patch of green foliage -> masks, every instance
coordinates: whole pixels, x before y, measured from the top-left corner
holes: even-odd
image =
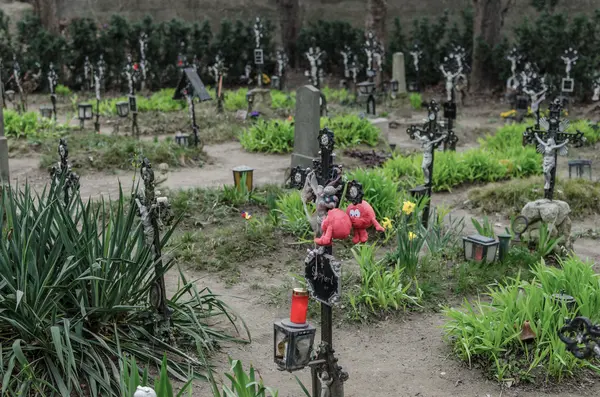
[[[436,153],[433,177],[433,190],[438,191],[448,191],[457,186],[467,183],[487,183],[502,180],[542,174],[541,156],[532,145],[526,147],[522,147],[522,133],[526,127],[520,128],[513,125],[500,128],[494,136],[489,136],[481,140],[481,147],[467,150],[463,152],[455,152],[449,151]],[[421,169],[422,154],[405,157],[398,155],[387,161],[383,167],[389,175],[403,186],[410,186],[424,182]]]
[[[243,132],[240,136],[240,143],[246,150],[270,153],[288,153],[292,152],[294,143],[294,125],[292,121],[272,120],[259,120]],[[365,144],[372,146],[376,146],[379,140],[380,130],[372,124],[366,119],[362,119],[355,115],[342,115],[331,118],[321,118],[321,128],[327,127],[333,130],[335,134],[336,147],[345,148]]]
[[[71,129],[68,126],[56,123],[55,120],[43,118],[36,112],[26,112],[22,114],[10,109],[4,109],[4,132],[6,136],[18,139],[25,138],[32,142],[38,142],[48,137],[57,138]]]
[[[179,111],[187,108],[187,104],[185,100],[173,100],[174,89],[163,89],[147,97],[138,95],[137,100],[138,112],[148,112],[152,111],[159,112],[168,112]],[[128,97],[120,97],[118,98],[105,99],[100,102],[100,113],[103,115],[117,115],[116,103],[121,102],[128,102]]]
[[[58,84],[55,89],[55,93],[59,96],[63,97],[67,97],[71,95],[73,93],[72,92],[69,87],[66,86],[61,84]]]
[[[516,180],[509,183],[500,183],[472,189],[467,194],[472,204],[486,213],[504,212],[510,215],[518,214],[526,203],[543,197],[543,189],[544,181],[540,176],[526,179]],[[569,203],[573,215],[580,218],[588,215],[600,213],[600,183],[582,179],[558,179],[555,191],[555,198]]]
[[[67,136],[69,148],[69,159],[74,168],[101,170],[110,169],[131,169],[133,163],[144,157],[152,159],[153,164],[165,163],[172,167],[193,166],[203,165],[205,154],[200,148],[177,145],[171,137],[158,141],[146,141],[129,137],[110,135],[102,135],[94,133],[77,133],[79,134]],[[54,165],[57,160],[57,140],[44,140],[40,148],[42,155],[40,166],[44,168]]]
[[[411,93],[409,96],[409,100],[412,108],[415,110],[420,110],[422,107],[422,97],[420,93]]]
[[[210,325],[220,320],[233,326],[237,323],[231,310],[207,289],[200,290],[180,272],[180,284],[166,302],[172,313],[168,326],[173,343],[164,343],[164,335],[155,309],[149,305],[148,294],[156,277],[161,277],[175,265],[168,255],[164,257],[162,270],[157,271],[151,247],[147,246],[134,197],[120,193],[117,201],[103,201],[98,205],[82,201],[78,194],[72,195],[68,203],[63,203],[62,184],[53,183],[49,189],[36,193],[26,185],[16,190],[8,188],[2,190],[0,210],[0,271],[3,281],[0,285],[0,311],[6,314],[0,317],[0,332],[4,346],[0,368],[2,395],[79,395],[106,396],[119,395],[120,374],[113,360],[126,354],[141,362],[158,365],[166,354],[171,374],[185,380],[190,368],[201,373],[209,369],[192,351],[203,355],[216,350],[219,341],[239,341],[225,330]],[[161,235],[161,249],[168,242],[175,229],[175,225],[165,227]]]
[[[548,267],[542,260],[532,270],[534,278],[530,283],[517,277],[502,285],[491,287],[485,301],[466,302],[458,309],[449,308],[444,311],[449,321],[444,325],[446,336],[458,357],[471,365],[479,364],[488,369],[491,376],[499,381],[509,380],[542,383],[550,378],[558,382],[581,373],[583,368],[599,371],[591,362],[579,360],[566,350],[566,346],[559,338],[557,332],[565,324],[565,318],[572,318],[577,315],[589,317],[595,322],[599,320],[600,304],[597,291],[600,287],[600,279],[591,266],[575,257],[571,257],[559,262],[560,268]],[[553,299],[551,295],[563,292],[576,298],[575,309],[571,309]],[[520,339],[523,325],[528,320],[536,337],[530,346]]]

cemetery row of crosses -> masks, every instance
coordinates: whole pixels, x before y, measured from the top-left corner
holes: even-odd
[[[398,279],[391,286],[395,300],[399,290],[408,298],[395,309],[423,299],[417,275],[424,256],[434,257],[428,238],[436,233],[458,233],[440,216],[435,195],[441,181],[435,171],[441,160],[462,155],[460,144],[471,138],[460,137],[459,107],[466,111],[470,68],[466,50],[456,45],[438,66],[442,85],[438,92],[425,91],[420,80],[420,63],[425,53],[416,43],[406,56],[394,53],[394,70],[386,72],[384,46],[372,32],[367,33],[362,47],[367,63],[361,66],[358,55],[347,44],[340,52],[344,67],[339,88],[351,94],[350,110],[379,128],[403,131],[393,139],[419,147],[417,153],[399,153],[388,140],[384,148],[390,161],[418,157],[418,171],[409,179],[410,187],[397,186],[394,219],[380,216],[386,209],[377,207],[387,186],[376,186],[374,173],[362,179],[359,172],[342,164],[347,159],[337,139],[344,134],[344,124],[337,130],[328,125],[330,114],[340,110],[324,93],[326,56],[316,39],[303,56],[305,85],[296,90],[295,102],[293,148],[286,184],[269,212],[289,223],[281,198],[300,197],[295,208],[298,223],[309,225],[308,242],[304,234],[301,240],[302,250],[291,251],[296,257],[292,272],[301,274],[295,288],[287,288],[283,310],[290,315],[273,323],[272,365],[283,372],[293,372],[310,381],[307,392],[314,397],[342,397],[345,390],[356,387],[351,375],[366,369],[354,362],[342,365],[352,349],[339,335],[349,336],[339,314],[359,305],[357,292],[346,282],[353,251],[357,263],[369,247],[380,246],[400,258],[415,256],[415,273],[410,275],[399,258],[377,268],[374,253],[369,266],[360,263],[359,281],[364,307],[380,315],[390,308],[373,309],[384,292],[366,288],[373,278]],[[576,85],[571,73],[580,55],[576,49],[568,48],[561,58],[566,67],[557,98],[547,99],[550,88],[535,63],[513,48],[506,57],[512,72],[506,83],[506,97],[511,107],[509,122],[517,128],[523,149],[533,144],[539,154],[536,174],[543,176],[537,199],[526,203],[512,218],[504,234],[481,229],[464,236],[455,236],[453,247],[439,246],[442,256],[465,263],[466,271],[499,265],[517,252],[532,256],[542,242],[543,229],[558,242],[536,261],[536,265],[552,254],[558,269],[568,255],[575,255],[571,231],[570,204],[556,198],[562,156],[567,156],[569,148],[581,148],[587,143],[584,132],[572,128],[564,110],[575,108],[573,96]],[[139,235],[153,265],[148,288],[140,302],[122,304],[145,306],[153,315],[147,326],[163,345],[176,346],[187,338],[176,325],[186,308],[173,304],[167,277],[172,259],[166,253],[175,221],[174,188],[160,191],[152,159],[141,150],[132,161],[138,183],[130,200],[140,222]],[[200,76],[198,56],[188,62],[184,41],[175,63],[181,74],[172,101],[185,101],[189,122],[186,132],[178,131],[170,150],[202,150],[202,138],[212,132],[204,129],[195,109],[214,99],[217,105],[209,113],[225,114],[226,89],[223,84],[230,61],[219,52],[208,69],[215,98]],[[95,103],[77,103],[79,129],[58,139],[59,161],[49,169],[57,200],[70,213],[83,185],[95,182],[80,176],[69,160],[69,144],[86,137],[85,120],[94,120],[94,134],[101,134],[101,99],[107,67],[102,55],[95,61],[86,57],[82,82],[84,91],[93,90]],[[283,50],[266,55],[263,22],[257,17],[253,27],[254,43],[252,63],[247,64],[241,82],[254,88],[248,91],[240,123],[246,130],[271,120],[256,110],[266,94],[291,88],[287,81],[289,58]],[[600,357],[600,326],[594,325],[600,313],[591,313],[567,281],[556,288],[548,299],[561,304],[555,312],[563,316],[550,332],[571,355],[567,360],[584,360],[587,364]],[[264,168],[234,168],[234,188],[226,186],[223,191],[241,200],[226,207],[229,212],[242,212],[242,220],[223,216],[223,223],[243,222],[244,233],[268,233],[259,228],[261,212],[265,212],[261,187],[252,185]],[[127,87],[126,101],[115,102],[118,117],[131,119],[131,135],[139,139],[141,113],[137,101],[153,69],[147,34],[142,32],[139,38],[139,61],[128,55],[122,74]],[[526,318],[511,319],[512,338],[505,343],[520,354],[543,336],[539,316],[534,314]],[[29,105],[16,54],[12,62],[12,71],[2,90],[3,106],[25,114]],[[423,104],[426,119],[410,118],[380,121],[377,105],[393,113],[404,104],[409,94],[429,97]],[[60,75],[51,63],[46,73],[51,105],[40,107],[41,116],[59,124],[61,117],[56,90]],[[134,397],[163,396],[157,384],[137,382],[128,393]],[[197,233],[210,240],[211,227],[198,231],[199,220],[185,236]],[[320,309],[319,324],[312,323],[309,307],[316,303]],[[593,86],[593,101],[600,101],[600,79]],[[406,81],[405,69],[413,68],[417,80]],[[273,56],[275,69],[266,71],[266,58]],[[568,164],[591,167],[591,161],[579,160]],[[185,199],[186,211],[195,206],[191,195]],[[182,227],[192,215],[186,212],[180,214]],[[209,245],[202,245],[200,256],[208,255]],[[520,124],[530,112],[534,122]],[[257,369],[267,373],[264,363],[256,362]],[[135,356],[137,350],[129,346],[123,350]],[[8,237],[1,248],[8,253]],[[196,178],[202,179],[203,170],[198,168]],[[4,188],[3,202],[11,199]],[[224,237],[229,240],[242,239],[236,235]],[[27,366],[19,353],[19,365]],[[53,333],[53,346],[60,345]],[[2,363],[2,374],[10,373]],[[287,298],[291,292],[291,308]]]

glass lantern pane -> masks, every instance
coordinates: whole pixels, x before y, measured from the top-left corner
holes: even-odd
[[[490,246],[487,249],[487,259],[486,257],[487,262],[494,262],[495,260],[498,247],[497,243],[496,245]]]
[[[83,107],[79,107],[78,109],[78,113],[79,119],[84,119],[85,117],[85,109]]]
[[[479,244],[474,244],[473,251],[473,259],[478,262],[484,260],[485,256],[485,251],[486,251],[485,247]]]
[[[285,333],[280,330],[276,328],[275,332],[276,332],[275,338],[274,355],[276,361],[281,361],[284,365],[287,357],[288,344],[289,338]]]
[[[307,335],[299,336],[296,341],[295,347],[293,355],[293,360],[294,366],[305,366],[310,360],[310,355],[313,342],[313,337],[312,333]]]
[[[465,241],[464,244],[465,254],[465,258],[468,260],[472,260],[473,258],[473,243],[469,241]]]

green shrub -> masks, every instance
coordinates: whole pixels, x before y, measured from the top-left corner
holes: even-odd
[[[347,174],[348,180],[356,180],[362,184],[364,193],[364,200],[368,202],[373,208],[378,220],[385,218],[395,219],[399,212],[404,194],[398,191],[396,183],[381,169],[357,169]]]
[[[236,111],[242,109],[247,109],[248,105],[247,101],[246,96],[248,92],[248,88],[241,88],[234,90],[224,91],[224,109],[230,111]],[[215,99],[216,97],[216,90],[212,88],[211,93]]]
[[[274,153],[288,153],[293,150],[294,138],[294,124],[288,121],[274,120],[267,121],[260,119],[240,135],[240,143],[246,150],[251,151]]]
[[[203,362],[190,353],[194,349],[214,350],[219,341],[232,341],[237,339],[209,325],[220,319],[235,324],[229,308],[207,289],[199,291],[194,282],[188,282],[181,272],[181,285],[167,303],[172,312],[169,329],[160,326],[154,309],[148,305],[148,296],[155,278],[165,275],[155,273],[155,263],[151,249],[146,243],[134,198],[130,195],[126,197],[121,190],[117,202],[103,201],[98,205],[84,203],[76,193],[66,208],[60,197],[62,186],[54,184],[39,194],[34,192],[26,185],[20,190],[3,189],[0,208],[0,274],[2,278],[0,308],[0,341],[4,347],[0,367],[3,395],[118,395],[120,376],[112,361],[126,353],[140,362],[158,365],[166,353],[171,374],[183,379],[187,376],[189,366],[198,370],[207,370]],[[161,242],[162,249],[173,233],[174,226],[164,231]],[[163,271],[167,273],[174,263],[164,256]],[[163,331],[167,331],[172,339],[164,340]]]
[[[582,131],[586,140],[586,144],[593,145],[599,141],[600,141],[600,126],[597,124],[593,124],[589,121],[585,120],[578,120],[572,123],[571,122],[567,132],[573,132]]]
[[[409,100],[412,108],[416,110],[420,110],[422,107],[422,97],[420,93],[411,93],[409,97]]]
[[[367,119],[351,114],[353,115],[342,115],[331,118],[321,118],[320,124],[321,128],[328,127],[335,133],[335,143],[337,148],[343,148],[355,146],[362,144],[366,144],[370,146],[375,146],[379,143],[380,130]]]
[[[407,306],[419,306],[422,296],[422,291],[404,276],[404,268],[397,266],[390,268],[386,265],[384,260],[375,260],[376,249],[374,245],[362,244],[352,248],[353,255],[360,267],[361,279],[358,291],[350,291],[349,296],[350,304],[354,312],[354,317],[359,319],[363,307],[375,314],[380,314],[401,308],[405,310]]]
[[[180,111],[187,108],[187,104],[185,100],[173,100],[174,89],[163,89],[154,93],[149,97],[138,95],[137,100],[138,112],[169,112]],[[104,115],[117,115],[116,104],[119,102],[128,101],[128,97],[120,97],[118,98],[114,98],[102,100],[100,104],[100,113]]]
[[[279,217],[280,227],[286,232],[298,237],[303,238],[307,236],[312,230],[303,207],[301,196],[299,191],[293,191],[293,192],[279,196],[276,203],[277,212],[281,215]],[[307,210],[311,211],[314,210],[314,206],[311,203]]]
[[[600,307],[600,298],[597,292],[600,282],[591,265],[583,262],[573,256],[560,262],[560,268],[547,267],[542,260],[533,269],[534,278],[530,283],[516,279],[511,281],[505,286],[499,286],[490,289],[490,304],[479,300],[473,304],[465,303],[461,309],[446,309],[445,313],[449,320],[445,327],[445,332],[459,357],[470,364],[479,363],[489,368],[492,375],[499,381],[511,379],[518,381],[533,381],[542,382],[550,377],[558,381],[577,374],[585,367],[599,370],[589,363],[577,359],[567,351],[556,333],[564,324],[564,319],[578,315],[586,316],[597,320]],[[552,300],[552,295],[563,292],[576,298],[576,311],[570,311],[567,307]],[[529,321],[536,336],[533,346],[528,346],[520,340],[521,328],[525,321]]]
[[[59,96],[66,97],[70,96],[72,93],[72,91],[67,86],[60,84],[58,84],[55,89],[55,93]]]
[[[10,109],[4,109],[4,131],[6,136],[18,139],[25,138],[31,141],[39,141],[45,138],[50,137],[57,138],[69,130],[68,126],[59,124],[51,119],[42,118],[35,112],[26,112],[22,114]]]

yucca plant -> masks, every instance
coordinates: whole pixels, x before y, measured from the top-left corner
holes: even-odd
[[[120,191],[117,202],[84,202],[76,195],[66,208],[60,197],[60,184],[53,184],[37,195],[26,184],[22,190],[7,188],[2,190],[0,213],[0,297],[0,377],[2,381],[2,395],[25,395],[68,396],[72,395],[119,396],[120,375],[116,361],[124,352],[134,357],[141,363],[159,366],[163,355],[168,353],[170,374],[185,381],[189,366],[195,367],[198,378],[206,368],[189,348],[213,350],[219,340],[241,340],[221,331],[210,327],[208,323],[222,317],[235,326],[236,321],[229,308],[207,289],[199,290],[180,273],[182,285],[168,302],[172,315],[167,339],[156,330],[157,316],[146,300],[155,276],[153,256],[145,243],[135,204]],[[161,244],[163,248],[173,233],[174,226],[162,234]],[[173,262],[163,258],[165,272],[172,268]]]

